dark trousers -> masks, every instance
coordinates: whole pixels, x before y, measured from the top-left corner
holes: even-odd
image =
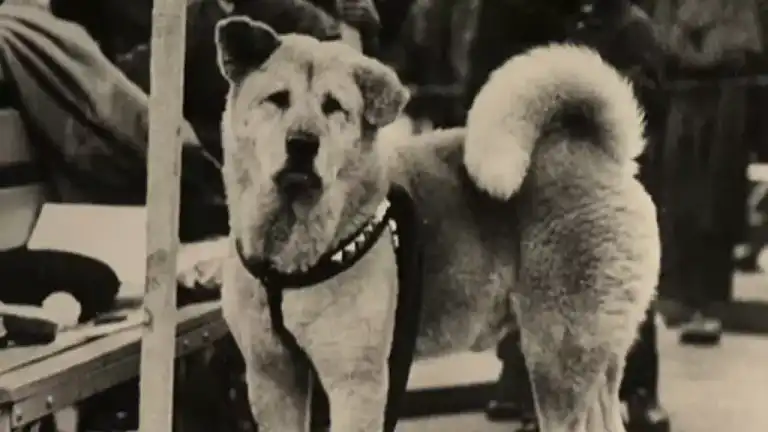
[[[684,221],[675,224],[675,247],[677,251],[676,262],[678,291],[677,295],[686,306],[698,311],[705,311],[712,303],[728,301],[731,296],[733,265],[733,260],[732,256],[735,240],[734,236],[724,233],[699,230]]]
[[[668,277],[662,278],[661,296],[678,298],[692,308],[701,310],[715,302],[727,301],[732,297],[733,247],[743,236],[746,217],[747,184],[746,172],[751,144],[748,139],[749,123],[763,123],[762,115],[750,113],[746,108],[748,90],[734,83],[716,86],[704,85],[674,92],[670,98],[663,145],[663,162],[661,172],[663,185],[654,198],[662,212],[661,222],[664,266]]]
[[[620,400],[626,400],[632,395],[642,390],[658,400],[659,362],[659,356],[657,344],[657,330],[653,307],[649,308],[646,314],[646,318],[640,326],[637,340],[627,355],[624,375],[620,390]]]

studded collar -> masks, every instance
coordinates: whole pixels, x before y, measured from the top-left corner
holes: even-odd
[[[377,242],[385,230],[390,229],[392,241],[396,252],[399,246],[398,229],[397,220],[393,215],[391,199],[387,198],[381,203],[372,217],[361,227],[351,235],[339,243],[337,247],[324,254],[313,267],[305,271],[292,273],[279,272],[270,262],[263,260],[257,260],[245,256],[240,243],[236,241],[236,250],[241,261],[250,274],[255,278],[260,280],[268,291],[273,290],[298,289],[315,285],[332,278],[350,268],[362,258]]]

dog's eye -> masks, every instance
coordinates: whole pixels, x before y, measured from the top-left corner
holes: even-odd
[[[290,103],[290,92],[287,90],[281,90],[271,94],[265,98],[265,101],[270,103],[274,105],[280,109],[285,109],[289,107]]]
[[[323,101],[321,108],[325,115],[330,115],[337,112],[343,112],[345,111],[338,100],[330,95],[326,95]]]

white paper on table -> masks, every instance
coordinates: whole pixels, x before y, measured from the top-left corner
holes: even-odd
[[[146,211],[145,207],[113,206],[82,204],[67,204],[45,203],[28,245],[29,249],[51,249],[77,253],[101,260],[111,267],[122,282],[143,285],[146,272]]]

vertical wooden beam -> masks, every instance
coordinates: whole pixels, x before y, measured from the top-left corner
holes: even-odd
[[[186,0],[155,0],[152,15],[152,31],[150,73],[151,87],[149,102],[149,139],[147,193],[147,234],[146,279],[144,305],[147,319],[143,334],[140,373],[140,431],[145,432],[168,432],[172,431],[175,341],[177,319],[176,296],[176,260],[178,241],[181,154],[181,136],[183,93],[183,75],[185,46]]]

